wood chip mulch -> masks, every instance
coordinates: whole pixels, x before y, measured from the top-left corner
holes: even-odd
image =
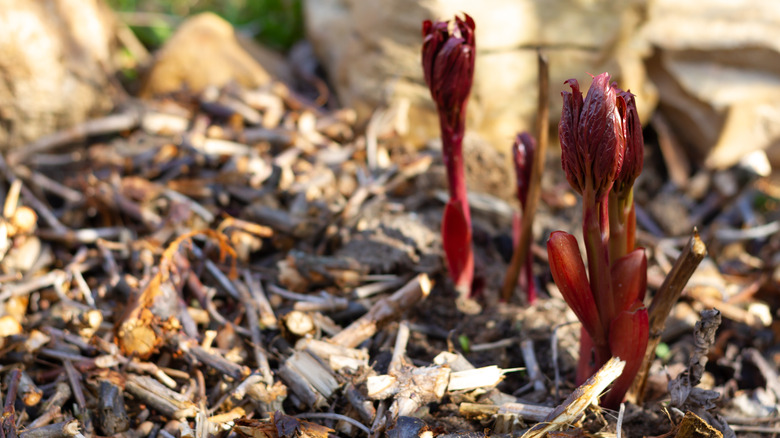
[[[322,109],[278,83],[265,89],[213,88],[199,95],[129,103],[112,115],[84,123],[5,154],[0,161],[0,191],[4,200],[0,229],[0,377],[2,381],[2,437],[141,436],[161,437],[424,436],[519,436],[549,416],[571,393],[580,327],[551,282],[543,248],[550,230],[576,231],[576,208],[557,161],[551,156],[534,234],[534,271],[543,297],[532,306],[521,305],[521,292],[510,305],[497,300],[511,249],[512,198],[482,193],[475,203],[475,242],[482,314],[460,315],[443,264],[439,228],[445,190],[440,152],[434,147],[417,150],[406,145],[397,134],[391,113],[380,115],[366,132],[357,125],[350,109]],[[682,185],[668,181],[661,149],[649,141],[647,167],[637,186],[639,243],[648,249],[651,293],[658,287],[697,226],[710,253],[693,276],[667,324],[648,382],[647,400],[617,413],[585,406],[558,428],[580,435],[615,432],[620,422],[623,436],[679,435],[721,419],[739,436],[780,433],[778,363],[780,359],[780,184],[776,175],[763,176],[744,166],[719,172],[699,171]],[[693,356],[706,362],[698,387],[717,391],[712,406],[671,405],[666,382],[688,367]],[[701,310],[717,308],[723,318],[711,344],[702,350],[693,333]],[[506,172],[498,158],[495,169],[471,169],[471,180],[483,173]]]

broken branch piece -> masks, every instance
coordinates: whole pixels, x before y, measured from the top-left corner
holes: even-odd
[[[586,408],[592,404],[596,404],[599,397],[610,384],[621,375],[626,363],[618,358],[613,357],[595,374],[579,387],[560,405],[542,421],[525,433],[521,438],[531,438],[547,436],[551,431],[560,430],[577,421]]]
[[[421,273],[415,277],[403,287],[389,297],[380,300],[363,316],[331,338],[331,342],[347,347],[353,348],[375,334],[378,328],[427,297],[432,289],[432,283],[427,274]]]

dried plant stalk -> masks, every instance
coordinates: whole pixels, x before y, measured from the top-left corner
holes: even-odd
[[[194,418],[198,411],[197,405],[186,397],[166,387],[151,377],[145,376],[129,375],[126,384],[126,390],[139,400],[151,407],[160,413],[172,419]]]
[[[127,431],[130,426],[130,421],[125,406],[125,401],[122,388],[118,385],[108,379],[100,380],[99,392],[98,395],[99,405],[97,423],[98,429],[106,436],[112,436]]]
[[[546,406],[536,405],[521,403],[507,403],[500,405],[484,404],[480,404],[464,402],[459,405],[459,413],[465,417],[471,419],[486,419],[491,416],[504,414],[515,415],[525,420],[536,422],[542,422],[551,414],[554,409]]]
[[[549,98],[549,67],[546,55],[538,52],[538,104],[536,126],[536,136],[538,140],[538,148],[534,156],[534,162],[532,167],[527,200],[527,204],[523,206],[523,217],[520,235],[504,280],[502,291],[502,300],[508,301],[516,287],[521,269],[529,255],[530,243],[532,236],[532,225],[541,192],[541,174],[544,167],[548,140]]]
[[[707,253],[706,246],[695,228],[693,234],[657,292],[649,308],[648,313],[650,328],[650,335],[642,365],[626,397],[631,402],[639,405],[643,402],[650,365],[655,357],[655,352],[660,340],[667,319],[673,306],[678,300],[689,279]]]
[[[65,438],[78,436],[80,433],[80,425],[78,421],[75,419],[36,428],[27,429],[19,434],[19,438]]]

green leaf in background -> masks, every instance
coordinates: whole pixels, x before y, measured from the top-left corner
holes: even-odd
[[[662,360],[662,361],[666,361],[669,357],[671,353],[671,351],[669,347],[666,343],[659,343],[656,348],[656,356]]]
[[[458,341],[460,345],[462,351],[466,354],[468,354],[470,350],[470,343],[469,337],[463,334],[458,336]]]
[[[188,16],[208,11],[216,13],[232,24],[239,31],[254,37],[257,41],[275,49],[283,51],[287,50],[303,37],[302,0],[173,0],[169,1],[151,0],[108,0],[108,4],[119,13],[120,17],[133,31],[143,44],[152,49],[159,47],[171,36],[177,24]]]

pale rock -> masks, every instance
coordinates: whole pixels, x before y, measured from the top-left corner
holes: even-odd
[[[233,81],[247,88],[255,88],[268,84],[271,80],[270,73],[246,51],[237,37],[234,29],[231,24],[213,13],[201,13],[190,18],[178,27],[175,33],[156,54],[153,66],[145,79],[140,93],[143,98],[184,90],[198,94],[208,86],[220,87]],[[249,44],[243,40],[244,45]]]
[[[115,72],[116,36],[117,23],[111,11],[103,1],[62,0],[40,0],[34,1],[0,0],[0,102],[0,150],[17,148],[40,137],[110,111],[114,105],[113,98],[122,92],[112,85],[111,75]]]
[[[647,64],[650,77],[659,89],[661,110],[671,115],[668,119],[679,137],[693,148],[688,155],[710,168],[721,169],[734,165],[746,154],[756,150],[766,150],[773,165],[780,165],[780,31],[780,3],[769,1],[738,0],[696,1],[654,0],[648,2],[648,20],[642,32],[648,43],[656,49]]]

